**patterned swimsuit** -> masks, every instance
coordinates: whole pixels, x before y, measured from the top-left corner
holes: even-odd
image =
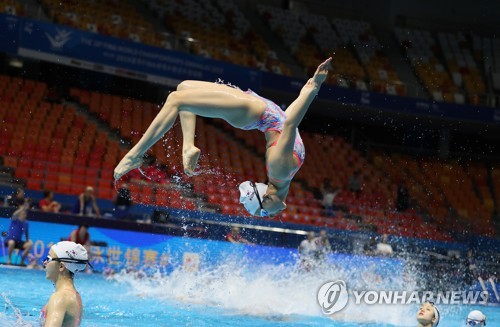
[[[261,99],[267,104],[264,112],[261,116],[259,120],[241,129],[250,130],[257,129],[262,132],[271,131],[275,131],[281,134],[286,117],[285,112],[277,105],[273,102],[260,96],[251,90],[244,92]],[[294,145],[293,155],[298,159],[298,167],[291,172],[287,179],[291,179],[297,172],[303,164],[305,157],[305,148],[299,133],[297,129]],[[276,182],[283,182],[283,180],[272,179]],[[275,146],[277,142],[276,140],[271,146]]]

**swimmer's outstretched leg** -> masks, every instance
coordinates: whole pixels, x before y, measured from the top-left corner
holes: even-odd
[[[240,128],[251,123],[260,117],[266,106],[265,102],[241,91],[230,87],[219,85],[212,87],[207,83],[207,88],[188,88],[173,92],[169,95],[162,109],[153,121],[137,144],[127,153],[114,170],[114,179],[118,179],[131,170],[140,166],[142,162],[142,156],[151,147],[171,128],[180,112],[188,112],[194,115],[184,115],[183,133],[186,138],[186,162],[189,167],[195,165],[199,155],[199,149],[194,147],[195,115],[206,117],[223,119],[234,127]]]
[[[189,176],[195,175],[194,171],[200,156],[200,149],[196,147],[194,143],[196,122],[196,115],[187,111],[181,111],[179,114],[183,138],[183,149],[182,153],[183,157],[183,165],[185,174]],[[177,91],[200,88],[213,88],[217,84],[201,81],[197,81],[187,80],[180,83],[177,87]]]
[[[195,175],[195,169],[201,152],[199,148],[194,145],[195,132],[196,122],[196,115],[190,112],[186,111],[181,111],[179,114],[181,125],[182,132],[183,136],[183,152],[182,150],[184,171],[186,175],[191,176]]]
[[[114,179],[117,180],[130,171],[141,166],[143,162],[142,158],[146,151],[150,148],[173,126],[178,114],[178,108],[169,99],[174,96],[175,92],[173,92],[168,97],[163,107],[153,121],[137,144],[127,153],[114,170]]]

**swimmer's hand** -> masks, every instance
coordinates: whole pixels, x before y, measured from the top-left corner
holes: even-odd
[[[331,68],[330,61],[331,63],[332,58],[330,57],[318,66],[316,71],[314,75],[306,84],[306,86],[314,87],[318,87],[319,88],[326,79],[328,72],[329,68]]]

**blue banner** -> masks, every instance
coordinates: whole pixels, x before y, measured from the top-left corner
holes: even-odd
[[[5,15],[0,15],[0,50],[7,53],[12,54],[16,54],[18,50],[19,32],[21,22],[19,18],[15,16]]]
[[[177,269],[195,271],[213,269],[229,262],[238,262],[251,268],[271,265],[282,266],[298,267],[299,257],[296,249],[291,249],[267,246],[236,244],[223,241],[208,240],[138,232],[94,227],[89,227],[89,234],[94,245],[90,246],[92,264],[98,272],[111,269],[115,271],[125,268],[143,269],[159,267],[162,271],[167,273]],[[378,258],[341,254],[329,254],[325,259],[325,263],[338,268],[346,278],[360,278],[364,273],[373,276],[384,276],[394,279],[400,278],[405,267],[401,260]],[[34,244],[32,251],[31,260],[40,263],[47,254],[52,245],[63,239],[67,239],[76,226],[54,223],[31,221],[29,225],[29,235]],[[7,250],[2,239],[0,250],[0,262],[6,262],[7,256]],[[6,231],[10,223],[10,218],[0,218],[0,231]]]
[[[246,88],[259,89],[261,73],[258,71],[197,56],[179,53],[126,40],[122,40],[58,25],[33,21],[25,20],[20,37],[19,54],[27,57],[99,71],[174,86],[184,79],[193,79],[211,81],[222,79],[227,82]]]

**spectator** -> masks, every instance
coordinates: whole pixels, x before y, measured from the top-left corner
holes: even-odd
[[[331,252],[331,247],[326,230],[321,230],[319,236],[315,239],[316,245],[316,256],[319,262],[324,262],[325,259],[327,254]]]
[[[29,208],[31,201],[27,200],[14,212],[12,216],[11,221],[5,242],[5,245],[8,249],[8,259],[7,264],[11,264],[11,260],[12,254],[15,248],[23,251],[20,264],[23,266],[25,265],[25,259],[27,256],[33,245],[32,241],[29,238],[29,225],[27,219],[27,212]],[[25,241],[22,241],[23,233],[25,236]]]
[[[95,199],[93,187],[87,186],[84,192],[79,195],[76,203],[73,209],[73,213],[81,215],[90,216],[100,216],[100,212]]]
[[[325,179],[321,187],[322,199],[322,204],[324,208],[326,217],[327,216],[333,216],[334,203],[333,205],[333,203],[336,196],[340,190],[337,188],[333,188],[333,187],[330,183],[330,179]]]
[[[239,227],[233,226],[230,232],[228,232],[226,236],[226,240],[233,243],[238,243],[253,244],[247,240],[240,234],[240,230]]]
[[[307,238],[300,243],[298,250],[299,255],[300,259],[300,268],[305,271],[310,271],[317,266],[317,251],[318,249],[314,231],[309,231],[307,234]]]
[[[88,231],[88,226],[86,225],[80,225],[77,229],[72,231],[67,241],[71,241],[84,246],[87,247],[90,245],[90,235]]]
[[[130,191],[127,184],[124,183],[117,192],[114,202],[114,217],[120,219],[127,218],[129,213],[130,208],[133,204]]]
[[[44,198],[39,202],[39,206],[42,211],[47,212],[57,213],[59,212],[61,208],[61,204],[58,202],[53,200],[54,195],[52,191],[46,190],[44,192]]]
[[[403,212],[407,210],[409,207],[409,196],[408,191],[404,184],[400,183],[398,187],[397,194],[397,200],[396,207],[397,211]]]
[[[89,260],[91,260],[91,255],[90,257],[91,251],[90,247],[91,243],[90,238],[90,234],[88,231],[88,225],[81,225],[75,230],[73,230],[68,238],[68,241],[84,246],[85,250],[87,251]],[[87,267],[85,272],[89,273],[91,272]]]
[[[466,319],[466,326],[474,326],[481,327],[486,326],[486,317],[481,311],[477,310],[472,310],[468,315]]]
[[[24,190],[21,188],[17,188],[16,191],[14,191],[12,195],[8,197],[8,206],[17,208],[21,206],[25,203]]]
[[[348,190],[352,192],[356,193],[357,196],[359,196],[362,190],[362,187],[361,174],[360,170],[356,170],[353,175],[349,178],[348,185]]]
[[[424,302],[420,307],[417,313],[417,317],[418,327],[434,327],[438,326],[440,319],[440,313],[438,309],[434,304],[429,302]]]
[[[383,234],[381,239],[379,243],[376,246],[376,254],[379,255],[388,256],[392,256],[393,254],[393,250],[391,245],[389,244],[388,243],[388,236],[387,234]]]

